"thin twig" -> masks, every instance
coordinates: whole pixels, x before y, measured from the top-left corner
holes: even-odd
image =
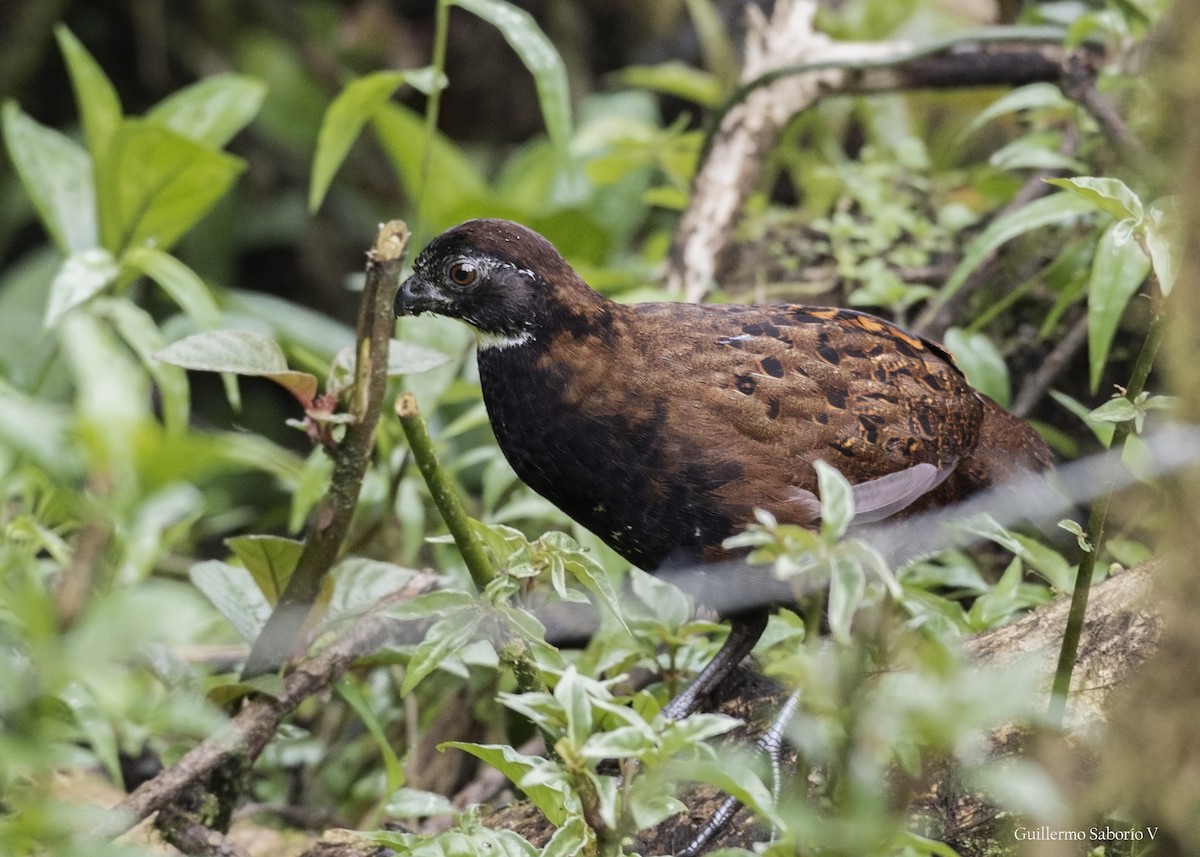
[[[1091,585],[1097,561],[1102,548],[1106,521],[1113,494],[1111,489],[1102,494],[1092,506],[1087,527],[1087,538],[1091,548],[1083,554],[1078,570],[1052,688],[1049,716],[1052,723],[1061,723],[1065,713],[1067,698],[1083,629]],[[1142,392],[1162,341],[1165,327],[1164,316],[1161,311],[1152,318],[1147,335],[1132,371],[1125,397],[1132,403]],[[1110,448],[1117,450],[1122,448],[1132,429],[1132,420],[1117,424]]]
[[[400,623],[383,614],[386,609],[434,589],[437,577],[430,573],[416,575],[399,591],[381,601],[372,612],[362,617],[343,634],[310,659],[301,663],[285,678],[283,692],[278,696],[261,695],[252,699],[220,730],[196,746],[175,763],[133,791],[117,808],[112,824],[99,833],[109,836],[119,835],[150,814],[174,803],[239,756],[253,762],[273,739],[281,721],[306,699],[325,692],[336,683],[357,659],[377,651],[384,643],[397,639]]]
[[[1110,101],[1103,96],[1096,87],[1096,64],[1086,55],[1070,54],[1060,86],[1065,95],[1083,107],[1094,119],[1117,153],[1124,165],[1137,171],[1144,171],[1146,165],[1151,162],[1145,146],[1128,128]]]
[[[357,326],[357,354],[354,386],[350,389],[348,411],[351,418],[342,441],[331,450],[333,469],[329,490],[316,507],[312,526],[296,568],[270,617],[252,648],[243,672],[245,679],[278,670],[299,642],[307,619],[321,591],[323,581],[337,559],[351,523],[363,479],[373,453],[374,438],[387,381],[387,353],[394,326],[393,305],[408,239],[407,227],[399,220],[382,225],[369,255]]]
[[[1088,322],[1086,312],[1077,320],[1044,360],[1038,370],[1025,381],[1016,398],[1011,411],[1014,415],[1024,418],[1028,416],[1050,387],[1087,340]]]

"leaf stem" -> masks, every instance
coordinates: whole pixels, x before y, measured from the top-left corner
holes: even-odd
[[[1084,553],[1078,569],[1052,688],[1049,716],[1052,723],[1061,725],[1065,712],[1072,674],[1075,665],[1092,583],[1105,532],[1106,521],[1114,490],[1110,486],[1092,505],[1089,516],[1086,536],[1091,549]],[[1165,314],[1160,310],[1152,319],[1143,345],[1132,370],[1125,398],[1132,403],[1142,392],[1163,339]],[[1134,423],[1130,420],[1117,424],[1109,449],[1121,449],[1130,433]]]
[[[357,324],[357,352],[354,386],[350,389],[348,411],[352,418],[340,443],[329,452],[334,464],[329,489],[314,510],[313,523],[294,573],[251,649],[242,674],[243,680],[278,670],[298,643],[329,571],[337,560],[350,527],[364,476],[373,454],[375,433],[386,388],[388,346],[394,329],[393,307],[409,236],[408,229],[402,221],[392,221],[381,226],[372,249],[367,254],[366,276]]]

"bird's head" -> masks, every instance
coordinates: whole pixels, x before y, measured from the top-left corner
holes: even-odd
[[[602,299],[582,282],[549,241],[530,229],[512,222],[492,219],[476,219],[447,230],[432,241],[416,258],[413,274],[400,286],[395,305],[397,315],[417,315],[425,311],[460,319],[475,328],[483,344],[503,347],[532,340],[558,316],[572,312],[570,304]]]

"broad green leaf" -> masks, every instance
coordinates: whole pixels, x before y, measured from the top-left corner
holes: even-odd
[[[312,167],[308,205],[310,211],[316,211],[321,205],[332,179],[365,125],[391,97],[396,90],[409,79],[409,71],[385,71],[371,74],[353,81],[342,90],[324,113]]]
[[[111,254],[107,250],[96,248],[73,252],[63,260],[51,284],[43,323],[45,328],[53,328],[69,310],[84,303],[99,293],[116,280],[120,268]]]
[[[189,576],[195,586],[205,595],[246,641],[251,643],[257,638],[271,611],[271,607],[256,582],[246,569],[216,560],[207,560],[192,567]]]
[[[757,774],[747,764],[730,764],[728,760],[721,762],[708,758],[703,758],[683,766],[688,777],[714,786],[739,801],[773,825],[783,828],[784,824],[777,810],[770,791]]]
[[[1135,221],[1141,221],[1144,215],[1144,209],[1140,198],[1120,179],[1100,177],[1077,177],[1075,178],[1055,178],[1045,179],[1046,183],[1060,187],[1085,199],[1097,209],[1109,214],[1119,220],[1129,218]]]
[[[1133,403],[1123,396],[1108,400],[1109,401],[1091,411],[1088,416],[1089,420],[1110,423],[1120,423],[1134,420],[1137,415],[1137,410]]]
[[[1179,247],[1177,229],[1172,229],[1174,218],[1156,204],[1151,207],[1142,232],[1144,248],[1149,256],[1162,293],[1164,297],[1169,295],[1177,278]]]
[[[221,148],[250,122],[257,115],[267,91],[266,85],[255,78],[239,74],[225,73],[205,78],[170,95],[145,114],[145,119],[214,150]]]
[[[452,612],[471,607],[477,603],[477,598],[473,594],[458,590],[435,590],[418,596],[409,601],[389,607],[383,612],[389,617],[399,619],[418,619],[445,616]]]
[[[561,705],[566,721],[565,737],[574,748],[582,748],[593,729],[591,699],[588,682],[582,681],[576,668],[572,664],[560,677],[554,689],[554,697]]]
[[[1013,90],[998,99],[974,117],[960,135],[960,139],[967,137],[998,117],[1023,110],[1048,108],[1067,109],[1073,104],[1062,92],[1058,86],[1050,83],[1036,83]]]
[[[581,816],[572,816],[566,823],[559,827],[541,852],[540,857],[578,857],[594,853],[595,843],[595,835]]]
[[[137,505],[124,530],[121,551],[113,581],[119,585],[127,586],[139,583],[147,579],[160,559],[185,537],[205,509],[205,498],[198,488],[186,482],[171,482],[149,495]]]
[[[437,815],[453,815],[460,811],[443,795],[423,790],[408,788],[400,788],[390,795],[385,805],[384,814],[391,817],[406,818],[420,818]]]
[[[266,377],[286,388],[306,407],[310,405],[318,384],[316,377],[308,373],[289,370],[282,349],[272,339],[250,331],[219,330],[198,333],[178,341],[157,352],[155,357],[161,361],[188,369],[202,371],[227,372],[239,375]]]
[[[717,108],[723,100],[723,91],[721,83],[716,76],[679,61],[670,61],[654,65],[638,65],[628,66],[613,74],[613,81],[624,86],[641,88],[687,100],[708,108]]]
[[[566,68],[559,53],[528,12],[502,0],[451,0],[454,4],[486,20],[499,30],[533,77],[538,97],[549,138],[563,164],[570,165],[571,108]]]
[[[123,261],[154,281],[170,296],[178,306],[200,326],[206,328],[215,327],[220,318],[220,311],[208,287],[191,268],[167,252],[148,246],[138,246],[130,249]]]
[[[991,223],[969,246],[962,260],[940,291],[933,303],[937,306],[945,303],[965,282],[967,278],[987,256],[1012,239],[1031,231],[1058,224],[1067,224],[1093,212],[1094,208],[1090,202],[1073,194],[1059,193],[1039,199]]]
[[[108,471],[116,491],[129,496],[137,489],[134,462],[137,428],[150,417],[150,391],[146,377],[127,350],[116,339],[108,325],[81,310],[64,316],[58,328],[58,341],[67,358],[76,389],[76,413],[87,440],[94,443],[93,451],[98,457],[96,464]]]
[[[435,623],[428,631],[425,638],[414,652],[407,668],[405,678],[400,691],[401,695],[407,695],[426,677],[442,665],[445,660],[466,646],[474,637],[483,617],[475,610],[461,610],[449,614]]]
[[[835,468],[818,459],[814,464],[818,480],[818,488],[821,507],[821,533],[828,541],[835,541],[844,535],[854,515],[854,500],[851,486],[845,477]]]
[[[334,586],[333,595],[326,613],[326,622],[365,612],[381,600],[404,587],[412,578],[416,572],[411,569],[389,562],[361,557],[350,557],[338,563],[330,573]]]
[[[123,110],[116,90],[97,62],[84,46],[65,25],[59,24],[55,29],[55,35],[67,66],[91,156],[97,161],[101,160],[112,137],[122,120]]]
[[[301,541],[268,535],[244,535],[226,539],[225,544],[243,564],[271,606],[276,604],[296,566],[305,545]]]
[[[3,127],[7,149],[16,171],[48,234],[63,255],[90,250],[99,245],[96,194],[93,183],[93,167],[91,159],[83,147],[63,134],[40,124],[21,111],[16,102],[8,101],[3,105]]]
[[[190,392],[186,374],[181,368],[164,363],[154,358],[154,354],[165,345],[160,329],[151,315],[125,297],[99,299],[95,305],[96,311],[109,319],[120,336],[135,353],[154,381],[159,395],[164,425],[169,433],[178,434],[187,430],[190,410]]]
[[[985,334],[978,332],[969,332],[959,328],[950,328],[945,333],[943,343],[953,356],[957,365],[972,386],[989,396],[1003,407],[1008,407],[1011,397],[1010,377],[1005,361],[990,339]]]
[[[476,757],[498,770],[521,788],[529,799],[546,817],[554,826],[562,826],[571,811],[578,812],[578,798],[571,790],[558,765],[544,758],[523,755],[508,745],[485,745],[462,742],[444,742],[438,746],[439,751],[448,748],[459,749]],[[543,775],[535,777],[529,775],[539,773]]]
[[[1121,241],[1119,237],[1120,220],[1104,230],[1098,242],[1093,260],[1088,295],[1088,338],[1090,391],[1095,392],[1098,388],[1111,346],[1121,319],[1130,300],[1145,280],[1150,270],[1150,262],[1136,241],[1130,235]]]
[[[446,137],[440,133],[434,135],[430,160],[430,179],[436,182],[437,194],[430,194],[430,214],[440,225],[488,198],[488,186],[484,177],[472,161]],[[385,103],[372,116],[372,127],[405,189],[412,195],[419,193],[423,184],[422,173],[425,156],[426,136],[422,117],[406,107],[392,103]]]
[[[650,777],[636,777],[628,790],[628,811],[632,818],[636,829],[643,830],[657,825],[670,816],[684,811],[688,808],[669,792],[664,790],[663,784]],[[617,778],[607,778],[604,782],[612,783],[614,791],[620,784]]]
[[[116,254],[148,242],[160,250],[167,250],[205,214],[228,191],[245,166],[240,159],[218,152],[153,122],[128,118],[117,128],[103,159],[96,168],[102,244]]]
[[[1068,170],[1077,172],[1085,168],[1081,161],[1064,154],[1058,150],[1056,133],[1049,135],[1028,135],[1020,137],[994,152],[989,158],[988,163],[999,170],[1034,169],[1049,170]]]

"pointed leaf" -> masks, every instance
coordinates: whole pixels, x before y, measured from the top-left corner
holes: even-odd
[[[833,561],[831,569],[828,600],[828,621],[831,632],[835,639],[844,644],[851,640],[851,629],[854,617],[862,601],[865,590],[865,575],[862,566],[853,560],[841,559]]]
[[[852,489],[846,478],[837,470],[823,461],[817,460],[813,463],[817,474],[821,509],[821,532],[828,539],[835,540],[844,535],[854,515],[854,501]]]
[[[63,256],[96,248],[99,243],[96,196],[93,184],[93,168],[91,158],[79,144],[57,131],[42,125],[23,113],[15,102],[9,101],[3,105],[3,128],[7,148],[15,169],[47,232]]]
[[[115,253],[149,242],[161,250],[167,250],[205,214],[228,191],[245,166],[240,159],[210,149],[160,125],[145,120],[127,119],[118,128],[96,170],[102,244]]]
[[[401,818],[420,818],[438,815],[454,815],[460,811],[443,795],[423,790],[408,788],[400,788],[390,795],[384,809],[385,815]]]
[[[1053,108],[1066,110],[1073,104],[1066,97],[1058,86],[1050,83],[1035,83],[1010,91],[976,115],[960,134],[960,139],[967,137],[998,117],[1023,110]]]
[[[156,359],[191,370],[235,373],[239,375],[266,377],[286,388],[306,407],[310,405],[319,385],[316,377],[308,373],[288,370],[282,349],[271,338],[249,331],[220,330],[203,332],[181,339],[156,353]]]
[[[266,85],[255,78],[238,74],[226,73],[207,77],[170,95],[145,114],[146,119],[214,150],[221,148],[251,121],[257,115],[267,91]]]
[[[421,681],[451,656],[471,642],[481,621],[481,615],[473,610],[460,610],[447,615],[432,626],[410,660],[400,692],[403,696],[410,693]]]
[[[1129,219],[1140,222],[1145,214],[1141,199],[1120,179],[1100,177],[1077,177],[1075,178],[1055,178],[1045,179],[1046,183],[1063,188],[1090,202],[1097,209],[1109,214],[1118,220]]]
[[[97,161],[102,157],[123,116],[122,107],[116,90],[97,62],[84,46],[65,25],[55,26],[55,35],[67,66],[90,152]]]
[[[171,434],[178,434],[187,430],[190,410],[190,392],[186,374],[181,368],[156,360],[153,355],[165,345],[160,329],[151,315],[125,297],[99,299],[95,306],[96,310],[109,319],[120,336],[135,353],[154,381],[160,399],[164,425]]]
[[[324,114],[317,141],[310,182],[309,211],[316,211],[321,205],[332,179],[365,125],[405,81],[407,73],[403,71],[386,71],[371,74],[351,82],[339,93]]]
[[[201,327],[211,328],[217,324],[220,318],[220,311],[207,285],[191,268],[170,254],[152,247],[142,246],[132,248],[125,256],[125,262],[156,282],[174,300],[177,305]]]
[[[576,806],[579,800],[568,787],[566,779],[558,765],[546,759],[534,756],[525,756],[507,745],[485,745],[454,741],[441,743],[437,749],[455,748],[468,753],[492,766],[522,788],[528,798],[546,817],[555,826],[563,825],[568,816],[568,809]],[[531,777],[531,773],[542,776]]]
[[[1097,390],[1119,323],[1130,300],[1141,286],[1150,270],[1150,263],[1138,244],[1130,237],[1119,240],[1119,221],[1106,228],[1100,237],[1093,260],[1088,295],[1088,337],[1091,392]]]
[[[941,290],[933,303],[938,306],[942,305],[963,285],[967,278],[982,262],[987,256],[1012,239],[1031,231],[1053,225],[1070,223],[1094,211],[1094,206],[1087,200],[1072,194],[1060,193],[1039,199],[991,223],[970,245],[962,260]]]
[[[1008,407],[1011,397],[1010,379],[1007,366],[1002,356],[990,339],[983,333],[966,331],[960,328],[951,328],[946,331],[943,340],[945,346],[953,355],[955,362],[972,386],[992,398],[1003,407]]]
[[[119,267],[109,251],[98,248],[73,253],[63,260],[51,284],[43,323],[46,328],[53,328],[69,310],[84,303],[101,292],[117,278]]]
[[[208,560],[193,566],[189,574],[194,585],[205,595],[246,641],[251,643],[257,638],[271,611],[271,607],[257,584],[246,569],[215,560]]]
[[[567,74],[561,56],[528,12],[502,0],[453,0],[454,4],[486,20],[499,30],[533,77],[548,135],[563,165],[570,164],[571,111]]]
[[[304,547],[300,541],[269,535],[244,535],[226,539],[225,543],[245,567],[271,606],[276,604],[297,564]]]

